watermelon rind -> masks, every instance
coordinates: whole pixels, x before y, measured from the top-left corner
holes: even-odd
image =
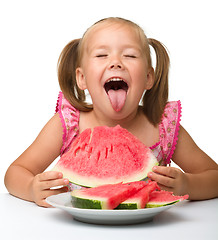
[[[119,205],[116,209],[141,209],[140,207],[140,203],[136,198],[135,201],[133,199],[131,202],[127,200],[124,202],[120,204]],[[172,205],[180,201],[181,200],[174,200],[176,201],[166,202],[153,202],[147,203],[145,208],[153,208],[166,206],[168,205]]]
[[[71,192],[71,201],[74,207],[78,208],[95,209],[107,209],[108,207],[107,208],[106,198],[102,197],[97,197],[95,196],[93,197],[89,195],[88,196],[81,191],[81,190],[78,189]]]
[[[146,205],[146,208],[152,208],[161,207],[174,204],[180,201],[181,200],[174,200],[176,201],[166,202],[150,202],[149,204],[149,201]]]
[[[118,205],[119,206],[115,209],[122,210],[122,209],[125,210],[125,209],[128,210],[141,209],[140,204],[140,200],[139,202],[136,198],[135,200],[131,199],[133,200],[131,201],[126,200],[126,201]]]
[[[91,209],[106,209],[105,204],[106,203],[102,200],[103,201],[91,199],[86,199],[74,196],[72,196],[71,199],[71,201],[74,207],[78,208]]]

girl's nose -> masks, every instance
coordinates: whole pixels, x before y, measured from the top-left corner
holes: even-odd
[[[123,68],[121,64],[119,63],[117,64],[110,64],[110,69],[122,69]]]
[[[109,65],[109,69],[113,70],[114,69],[123,69],[124,67],[121,61],[117,56],[116,58],[114,58],[110,61]]]

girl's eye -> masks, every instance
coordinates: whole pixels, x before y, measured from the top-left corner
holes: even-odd
[[[107,57],[107,54],[99,54],[95,56],[99,58],[103,57]]]
[[[136,56],[134,55],[124,55],[125,57],[132,58],[136,58]]]

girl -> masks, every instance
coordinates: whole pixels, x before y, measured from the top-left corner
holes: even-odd
[[[87,30],[81,39],[74,40],[67,45],[62,52],[59,61],[58,75],[60,86],[62,91],[59,95],[56,114],[50,119],[31,146],[15,161],[11,165],[8,169],[5,176],[5,185],[10,193],[25,200],[33,201],[40,206],[49,206],[45,201],[45,197],[67,191],[68,179],[64,179],[62,173],[50,171],[43,172],[57,157],[67,151],[70,145],[77,135],[86,129],[101,125],[114,126],[118,124],[125,128],[153,150],[160,164],[152,169],[154,170],[147,175],[153,180],[157,181],[163,190],[173,191],[177,195],[189,194],[191,200],[214,198],[218,196],[218,165],[196,145],[184,128],[180,126],[181,108],[180,102],[167,102],[168,96],[168,80],[169,58],[165,49],[159,41],[147,38],[141,28],[133,22],[119,18],[109,18],[99,21]],[[156,55],[156,67],[154,72],[151,60],[149,45],[154,48]],[[92,100],[92,104],[86,103],[84,90],[88,90]],[[184,171],[167,166],[171,159]],[[57,190],[56,186],[65,186]],[[142,98],[142,105],[138,104]]]

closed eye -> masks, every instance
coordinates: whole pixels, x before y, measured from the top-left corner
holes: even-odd
[[[136,56],[134,55],[124,55],[124,57],[132,58],[136,58]]]
[[[96,57],[100,58],[103,57],[107,57],[107,54],[98,54],[100,55],[96,55]]]

